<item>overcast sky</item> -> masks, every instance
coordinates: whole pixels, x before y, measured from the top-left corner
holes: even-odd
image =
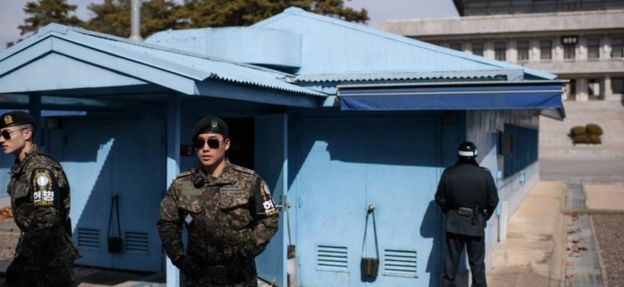
[[[357,9],[364,8],[368,10],[370,20],[368,25],[377,27],[379,22],[391,19],[395,20],[400,19],[432,18],[451,17],[457,17],[458,14],[451,0],[353,0],[349,1],[344,1],[346,5]],[[20,37],[19,32],[18,25],[23,24],[23,20],[25,15],[22,9],[29,0],[0,0],[0,50],[5,48],[5,42],[14,41]],[[89,12],[86,7],[91,3],[98,2],[103,2],[103,0],[67,0],[69,4],[77,5],[77,14],[79,18],[86,20],[90,18]],[[183,0],[175,0],[179,3]]]

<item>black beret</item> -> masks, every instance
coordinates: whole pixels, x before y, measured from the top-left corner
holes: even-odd
[[[2,114],[0,117],[1,121],[0,128],[4,128],[13,126],[17,126],[29,124],[35,125],[34,119],[28,113],[21,111],[13,111]]]
[[[228,127],[226,123],[221,119],[216,117],[206,116],[197,122],[194,126],[192,130],[192,139],[195,139],[201,133],[205,133],[209,132],[221,134],[226,138],[228,137]]]

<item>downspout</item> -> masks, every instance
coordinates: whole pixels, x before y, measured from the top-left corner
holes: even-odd
[[[129,38],[130,40],[138,42],[142,42],[144,40],[143,39],[140,34],[140,17],[141,5],[140,0],[131,0],[131,34]]]

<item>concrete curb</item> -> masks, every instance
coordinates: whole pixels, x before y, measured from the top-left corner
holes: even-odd
[[[606,269],[606,267],[604,263],[604,260],[601,253],[601,249],[596,235],[596,230],[594,225],[593,218],[592,216],[589,216],[589,221],[595,248],[597,254],[598,262],[602,276],[603,283],[605,287],[608,287],[609,285]]]
[[[563,209],[561,212],[566,215],[577,214],[591,215],[594,214],[624,214],[624,210],[606,209]]]

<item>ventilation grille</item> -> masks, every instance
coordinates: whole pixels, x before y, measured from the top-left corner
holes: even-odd
[[[125,232],[126,239],[125,237],[125,243],[126,251],[129,253],[148,255],[149,253],[149,238],[148,233],[142,232]]]
[[[348,263],[348,251],[347,247],[339,246],[317,245],[317,267],[318,269],[334,271],[347,271]]]
[[[384,249],[384,275],[394,276],[409,277],[417,277],[417,255],[416,251],[398,250]]]
[[[100,246],[99,231],[98,229],[82,228],[78,228],[77,233],[78,242],[78,246],[79,248],[90,249],[99,249]]]

